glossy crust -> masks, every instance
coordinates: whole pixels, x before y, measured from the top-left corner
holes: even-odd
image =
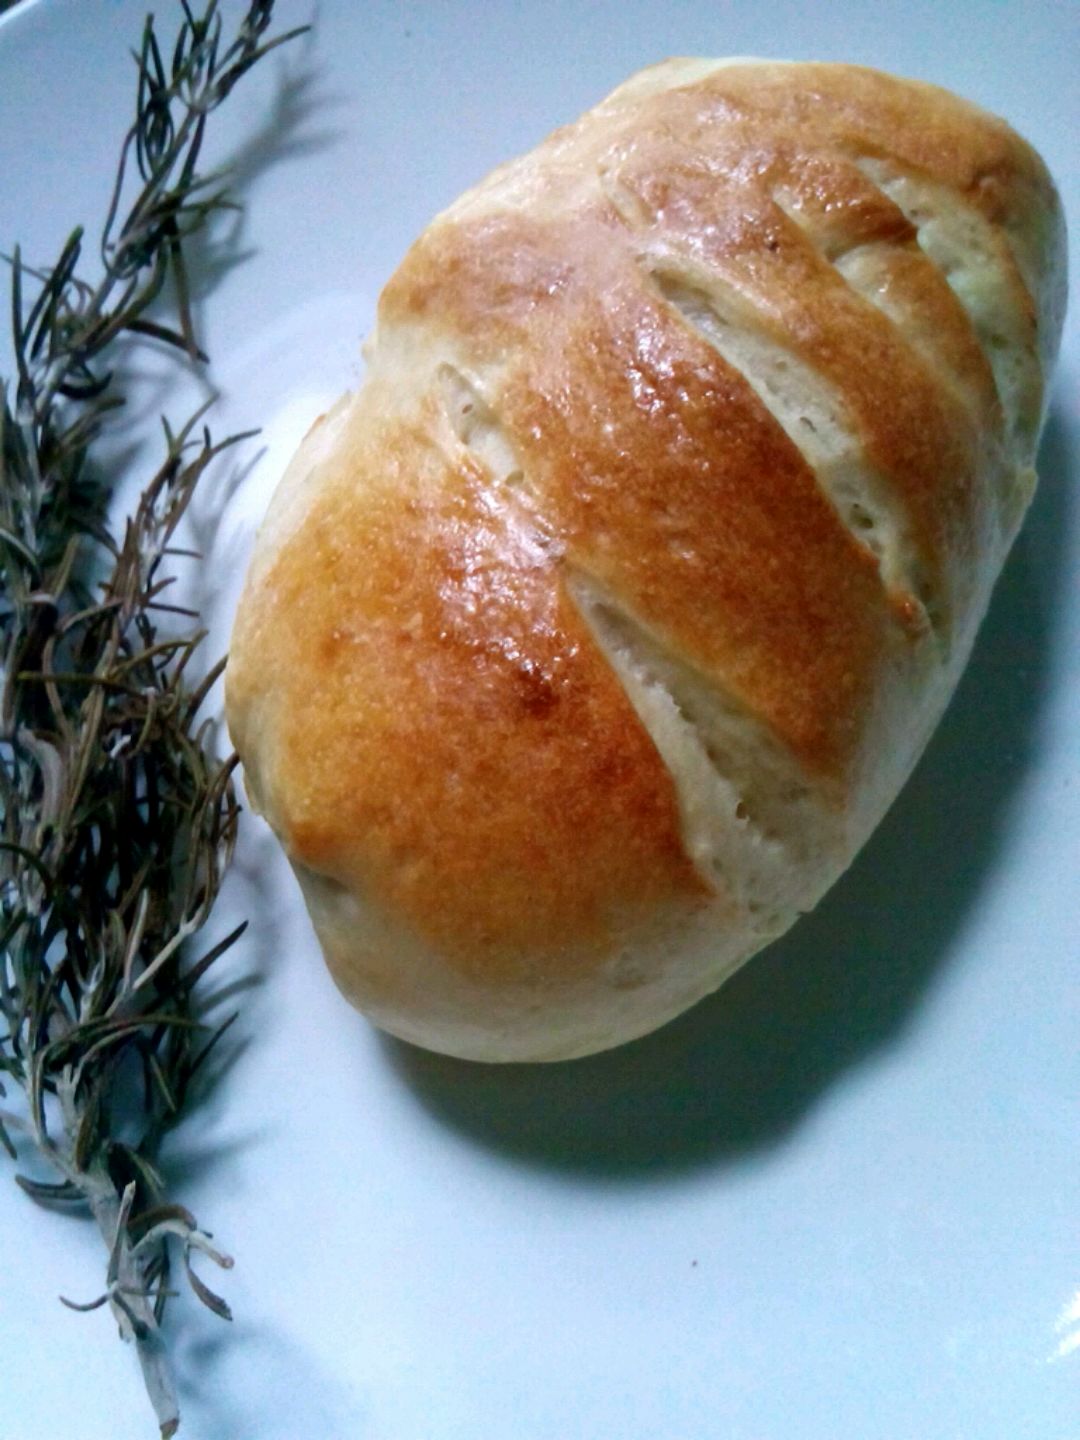
[[[1056,193],[1038,156],[1003,123],[934,88],[846,66],[675,60],[635,77],[600,106],[464,196],[417,241],[381,297],[366,383],[313,429],[274,497],[237,618],[228,676],[228,719],[256,801],[293,860],[335,979],[379,1025],[432,1048],[481,1059],[549,1059],[590,1052],[652,1029],[698,999],[820,897],[859,849],[912,767],[952,690],[1033,486],[1033,454],[1064,305],[1064,232]]]

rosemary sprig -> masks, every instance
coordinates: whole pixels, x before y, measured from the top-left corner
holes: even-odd
[[[174,434],[164,422],[164,458],[117,539],[106,524],[112,482],[93,468],[88,451],[122,401],[109,366],[122,336],[176,347],[192,360],[204,360],[194,334],[184,250],[186,240],[232,201],[221,178],[198,169],[208,120],[251,66],[299,31],[267,39],[274,0],[251,0],[227,44],[216,0],[198,16],[181,0],[183,19],[167,52],[148,17],[137,53],[137,114],[124,142],[100,243],[101,275],[93,284],[82,275],[84,231],[75,229],[52,268],[31,271],[16,251],[10,264],[14,379],[0,391],[0,1027],[0,1076],[24,1092],[22,1113],[0,1115],[0,1142],[16,1158],[13,1131],[29,1140],[51,1178],[16,1177],[25,1191],[44,1204],[91,1211],[109,1249],[104,1291],[80,1310],[109,1305],[124,1337],[134,1341],[162,1436],[176,1434],[180,1413],[160,1325],[177,1250],[197,1298],[226,1319],[230,1311],[190,1267],[193,1252],[230,1266],[187,1210],[169,1200],[157,1161],[162,1138],[194,1099],[194,1082],[230,1022],[207,1026],[198,983],[241,928],[192,961],[187,947],[206,923],[232,852],[238,817],[231,761],[214,760],[210,724],[199,711],[222,666],[194,685],[188,674],[202,637],[193,614],[168,603],[175,535],[195,487],[213,459],[242,436],[215,444],[199,413]],[[155,308],[170,288],[175,319],[167,324]]]

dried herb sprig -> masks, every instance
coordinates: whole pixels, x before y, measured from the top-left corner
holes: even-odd
[[[166,59],[150,18],[137,51],[137,113],[123,146],[100,245],[101,276],[92,284],[82,274],[83,231],[74,231],[52,268],[30,271],[14,253],[11,290],[15,377],[0,395],[0,1073],[25,1095],[21,1114],[0,1116],[0,1142],[16,1157],[11,1130],[23,1133],[52,1173],[49,1180],[15,1177],[37,1201],[92,1212],[109,1250],[104,1292],[80,1310],[109,1304],[124,1337],[134,1341],[163,1437],[175,1434],[180,1416],[160,1326],[177,1249],[197,1297],[224,1318],[229,1309],[190,1268],[193,1251],[230,1265],[187,1210],[169,1200],[157,1161],[162,1137],[191,1104],[195,1079],[230,1021],[211,1028],[201,1010],[199,982],[239,929],[192,961],[187,950],[210,913],[234,844],[238,815],[230,762],[214,760],[210,722],[198,715],[222,665],[196,684],[188,678],[202,635],[191,612],[167,603],[177,528],[203,472],[239,435],[215,445],[199,413],[175,434],[164,424],[165,456],[117,540],[105,518],[113,483],[94,469],[88,452],[122,398],[108,365],[122,336],[165,343],[198,360],[184,256],[185,241],[231,200],[221,178],[198,169],[208,119],[252,65],[300,30],[268,40],[274,0],[251,0],[229,43],[216,0],[199,16],[182,0],[183,20]],[[176,320],[164,324],[155,307],[171,289]]]

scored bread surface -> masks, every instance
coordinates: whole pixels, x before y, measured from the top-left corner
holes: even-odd
[[[415,243],[381,296],[364,385],[314,426],[271,503],[237,618],[228,673],[228,714],[250,789],[293,861],[331,970],[344,992],[382,1027],[429,1047],[479,1059],[555,1059],[601,1049],[650,1030],[703,996],[819,899],[857,852],[909,773],[953,689],[1034,485],[1033,459],[1064,307],[1063,223],[1044,165],[1005,124],[938,89],[850,66],[673,60],[636,76],[599,106],[460,198]]]

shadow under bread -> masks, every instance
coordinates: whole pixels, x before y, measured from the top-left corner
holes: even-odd
[[[538,1166],[571,1169],[599,1181],[641,1179],[736,1159],[782,1141],[844,1071],[898,1040],[925,999],[999,860],[1014,803],[1039,743],[1039,716],[1050,686],[1061,591],[1080,564],[1068,551],[1077,438],[1059,413],[1048,424],[1040,454],[1040,488],[998,586],[967,670],[946,715],[910,781],[851,868],[814,911],[693,1010],[648,1037],[600,1055],[551,1065],[487,1065],[430,1054],[387,1036],[382,1039],[389,1061],[428,1110],[469,1139]]]

